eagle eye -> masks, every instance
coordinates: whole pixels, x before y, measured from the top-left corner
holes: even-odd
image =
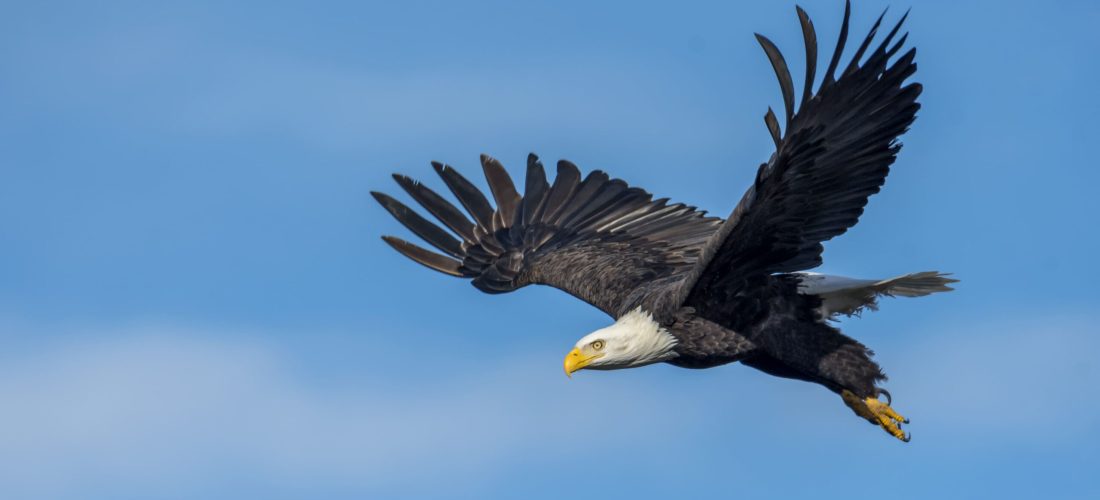
[[[603,340],[596,340],[590,344],[593,349],[597,351],[601,350],[604,347],[605,343]]]

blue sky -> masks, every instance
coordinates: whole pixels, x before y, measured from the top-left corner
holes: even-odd
[[[656,193],[726,215],[771,149],[762,112],[781,103],[773,74],[751,33],[765,33],[787,52],[799,79],[800,33],[792,2],[680,2],[676,6],[577,2],[355,2],[5,3],[0,22],[0,390],[0,489],[13,498],[641,498],[690,495],[926,498],[933,495],[1074,498],[1100,495],[1100,423],[1096,267],[1099,175],[1095,157],[1100,6],[1094,2],[923,2],[915,4],[908,25],[918,56],[923,108],[884,191],[873,199],[859,226],[827,246],[825,272],[870,278],[938,268],[964,280],[953,294],[884,303],[881,312],[843,323],[844,330],[877,350],[898,409],[912,419],[913,442],[904,446],[854,416],[827,390],[733,366],[695,372],[664,366],[563,377],[559,360],[578,337],[609,322],[601,313],[557,291],[531,288],[505,296],[484,296],[464,282],[430,272],[388,250],[379,234],[408,234],[367,196],[369,190],[397,191],[388,175],[397,170],[439,186],[427,162],[445,160],[476,179],[478,153],[498,156],[518,178],[527,152],[601,169]],[[805,2],[824,45],[831,48],[842,12],[841,1]],[[862,35],[887,2],[857,1],[853,31]]]

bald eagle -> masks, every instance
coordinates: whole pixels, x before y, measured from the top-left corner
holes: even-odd
[[[536,155],[528,156],[523,196],[499,161],[483,154],[480,161],[495,204],[450,165],[431,164],[472,220],[437,193],[404,175],[393,176],[399,185],[446,228],[434,224],[389,195],[371,192],[378,202],[402,224],[441,253],[437,253],[389,235],[382,238],[402,255],[439,272],[472,280],[474,287],[491,294],[510,292],[530,284],[550,285],[589,303],[614,318],[614,324],[581,337],[563,361],[567,375],[582,369],[608,370],[637,367],[661,362],[688,368],[708,368],[736,361],[775,376],[815,382],[838,394],[854,412],[904,442],[910,439],[900,426],[908,421],[891,408],[890,395],[879,385],[887,378],[865,345],[841,333],[830,320],[876,308],[878,297],[890,296],[914,297],[951,289],[948,274],[922,272],[886,279],[862,280],[805,272],[822,264],[823,243],[855,225],[870,197],[879,191],[902,145],[897,141],[914,120],[922,85],[906,82],[916,71],[912,47],[898,55],[908,35],[895,39],[905,19],[904,15],[875,48],[870,47],[886,13],[878,18],[847,64],[839,66],[849,30],[850,4],[846,3],[839,39],[820,84],[814,89],[818,45],[813,24],[803,9],[796,7],[806,50],[806,75],[797,109],[794,84],[783,55],[767,37],[756,35],[778,78],[785,109],[783,132],[776,114],[769,108],[764,119],[776,149],[727,219],[722,220],[690,206],[661,199],[598,170],[583,176],[574,163],[559,160],[552,185]]]

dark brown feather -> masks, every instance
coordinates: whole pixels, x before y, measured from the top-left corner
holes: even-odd
[[[540,220],[547,223],[555,219],[565,205],[572,197],[579,185],[581,176],[578,168],[569,161],[562,160],[557,163],[557,174],[548,194]]]
[[[525,182],[525,190],[521,205],[523,224],[530,225],[537,221],[541,210],[544,205],[550,187],[546,177],[544,167],[535,154],[528,154],[527,171]]]
[[[382,193],[372,191],[371,195],[396,219],[418,236],[440,250],[454,257],[461,258],[463,254],[461,247],[461,242],[442,229],[422,217],[414,211],[398,201]]]
[[[756,38],[763,48],[772,65],[778,79],[785,107],[786,124],[790,124],[794,111],[794,92],[793,81],[786,63],[781,53],[775,45],[767,38],[759,34],[755,34]]]
[[[835,72],[837,68],[847,41],[851,9],[850,0],[846,0],[842,26],[839,34],[837,43],[824,77],[822,88],[823,89],[831,85],[835,80]]]
[[[509,227],[514,221],[520,199],[512,180],[502,165],[494,158],[484,154],[480,157],[485,177],[497,205],[494,229]]]
[[[408,177],[394,173],[393,177],[401,187],[421,205],[453,231],[467,241],[471,241],[475,239],[473,232],[474,225],[462,215],[456,207],[422,184]]]
[[[815,78],[817,59],[817,42],[815,30],[812,21],[806,13],[800,6],[796,6],[796,10],[801,24],[806,52],[806,57],[807,65],[804,83],[803,93],[800,105],[804,105],[812,96],[813,92],[813,83]]]
[[[478,225],[488,228],[492,228],[492,219],[494,211],[485,196],[475,186],[452,167],[438,162],[432,162],[433,167],[446,184],[452,193],[470,214]]]
[[[782,143],[781,131],[776,117],[771,107],[769,107],[767,112],[765,115],[765,121],[767,128],[777,150],[778,150]]]
[[[465,276],[460,270],[461,262],[435,253],[422,248],[416,245],[392,236],[382,236],[383,240],[396,250],[407,257],[423,265],[440,272],[458,277]]]

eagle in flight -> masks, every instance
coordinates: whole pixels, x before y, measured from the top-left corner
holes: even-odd
[[[897,37],[905,16],[872,48],[885,13],[876,21],[847,64],[839,65],[848,37],[850,5],[847,1],[839,38],[820,85],[814,89],[818,52],[814,26],[804,10],[797,6],[806,52],[806,77],[797,103],[794,84],[783,55],[767,37],[756,35],[778,78],[784,104],[783,126],[770,108],[764,118],[776,149],[725,221],[683,204],[671,203],[598,170],[585,175],[571,162],[559,160],[552,185],[536,155],[529,155],[522,196],[499,161],[483,154],[481,164],[495,204],[450,165],[431,164],[472,220],[440,195],[407,176],[393,176],[406,193],[446,227],[437,226],[389,195],[371,193],[390,214],[439,253],[388,235],[382,238],[402,255],[439,272],[471,280],[475,287],[487,293],[507,293],[530,284],[551,285],[595,306],[616,320],[612,325],[583,336],[563,360],[567,375],[582,369],[612,370],[662,362],[686,368],[709,368],[737,361],[772,375],[817,383],[836,393],[856,413],[900,440],[910,440],[901,427],[907,420],[891,408],[890,394],[879,385],[887,378],[865,345],[841,333],[831,320],[877,307],[877,299],[886,296],[914,297],[947,290],[954,280],[939,272],[920,272],[887,279],[856,279],[805,272],[822,264],[823,243],[855,225],[870,197],[880,190],[901,147],[898,138],[914,121],[922,85],[908,81],[915,71],[915,48],[900,52],[908,35]]]

